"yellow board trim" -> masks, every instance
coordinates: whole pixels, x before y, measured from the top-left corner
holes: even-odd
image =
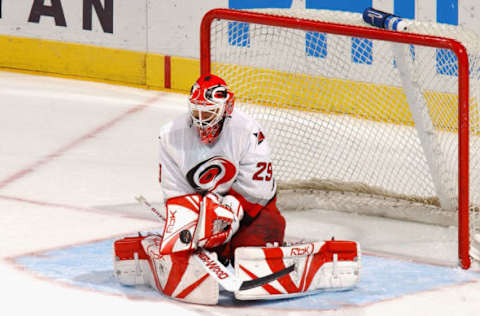
[[[198,59],[194,59],[181,57],[175,57],[171,56],[171,88],[175,90],[185,91],[189,91],[193,83],[197,80],[200,75],[200,64]]]
[[[145,84],[145,53],[87,45],[68,43],[39,39],[24,38],[8,36],[0,36],[0,65],[6,68],[59,74],[89,79],[97,79],[143,85]]]
[[[150,88],[155,89],[163,89],[165,85],[165,75],[164,77],[165,69],[165,56],[157,54],[146,54],[146,61],[145,59],[146,64],[145,68],[146,74],[146,80],[145,85]]]
[[[344,115],[348,115],[373,121],[412,126],[414,122],[403,88],[398,87],[315,76],[311,76],[253,67],[228,64],[213,63],[212,68],[214,73],[225,79],[235,93],[238,100],[250,103],[256,103],[267,106],[293,109],[303,111],[309,111]],[[439,130],[456,132],[458,124],[458,98],[456,94],[426,91],[424,97],[431,116],[433,125]],[[472,132],[478,133],[480,122],[479,116],[472,112],[470,121]],[[470,101],[471,108],[476,109],[478,105],[473,97]],[[368,103],[360,99],[369,96]],[[385,106],[386,102],[391,106],[387,110]]]
[[[406,125],[414,125],[404,94],[400,88],[367,83],[287,73],[278,71],[243,66],[214,64],[212,69],[219,69],[218,73],[224,77],[238,96],[244,95],[246,88],[253,101],[257,95],[265,105],[284,107],[287,106],[306,111],[319,111],[329,113],[347,114],[371,120]],[[9,70],[112,83],[161,90],[165,88],[165,55],[149,53],[40,39],[17,37],[0,35],[0,67]],[[424,94],[431,113],[434,125],[445,130],[456,130],[458,117],[457,110],[458,99],[456,95],[429,91]],[[199,77],[199,59],[179,57],[171,57],[171,89],[180,92],[189,92],[192,83]],[[358,109],[358,95],[369,95],[368,109]],[[275,94],[269,93],[262,82],[276,83]],[[473,127],[479,125],[480,119],[476,116],[471,119]],[[395,100],[387,113],[383,104]],[[228,73],[235,74],[236,78],[228,78]],[[316,91],[312,94],[307,94],[303,91]],[[472,98],[471,105],[478,107]]]

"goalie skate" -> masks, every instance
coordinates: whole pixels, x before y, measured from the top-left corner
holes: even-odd
[[[283,247],[243,247],[235,250],[235,273],[240,280],[248,280],[279,271],[294,264],[295,269],[288,274],[260,287],[235,292],[235,297],[240,300],[276,299],[307,295],[320,291],[333,290],[344,290],[352,288],[359,281],[360,265],[360,247],[356,242],[350,241],[333,241],[301,243]]]

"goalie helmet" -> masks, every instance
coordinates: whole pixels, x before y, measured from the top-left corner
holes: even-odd
[[[188,101],[190,112],[192,125],[197,128],[201,142],[208,144],[213,144],[219,136],[226,118],[232,113],[234,104],[234,95],[228,88],[224,80],[217,76],[208,74],[202,76],[193,84]]]

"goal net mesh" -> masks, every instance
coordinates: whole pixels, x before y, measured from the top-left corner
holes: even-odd
[[[453,51],[417,45],[403,44],[265,25],[216,19],[211,26],[211,72],[224,78],[235,94],[237,107],[253,116],[263,127],[271,148],[275,175],[280,187],[279,200],[280,207],[298,209],[315,207],[382,216],[443,225],[455,225],[457,221],[458,191],[458,61]],[[470,67],[470,230],[473,234],[479,226],[480,184],[480,114],[479,110],[480,42],[474,33],[455,26],[409,21],[409,32],[453,38],[461,42],[468,50]],[[362,19],[361,14],[318,10],[270,10],[254,10],[275,15],[369,27]]]

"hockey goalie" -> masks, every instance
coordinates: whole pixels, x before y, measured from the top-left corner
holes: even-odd
[[[352,241],[315,241],[291,243],[284,240],[286,222],[276,206],[276,187],[267,139],[258,123],[234,107],[234,96],[223,79],[213,75],[203,75],[194,84],[188,97],[189,111],[162,128],[160,135],[159,178],[165,201],[165,209],[159,214],[164,220],[163,233],[119,239],[114,244],[114,265],[115,275],[121,284],[128,285],[145,284],[172,298],[198,304],[216,304],[219,297],[219,284],[227,290],[234,292],[237,299],[249,300],[282,298],[309,294],[319,290],[348,289],[358,283],[360,266],[360,250],[358,244]],[[232,264],[233,272],[225,267]]]

